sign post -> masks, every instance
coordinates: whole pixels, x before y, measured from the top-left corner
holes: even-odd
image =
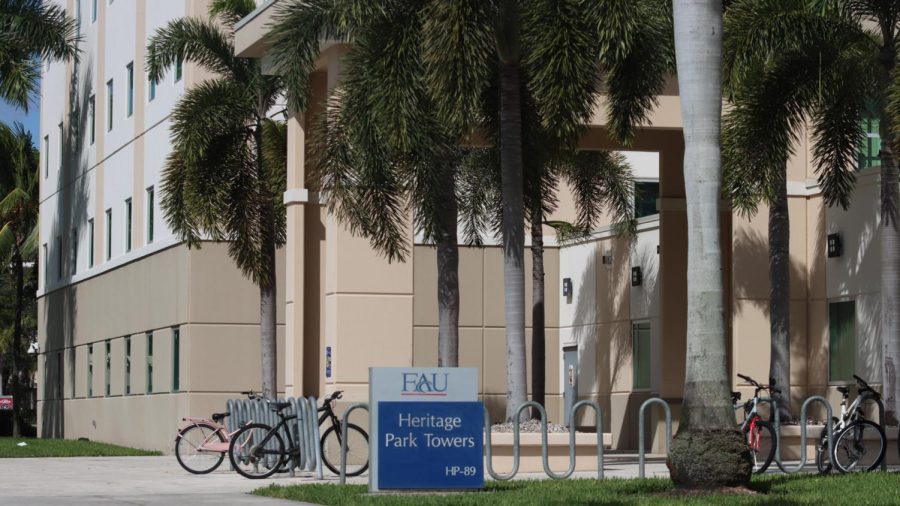
[[[386,490],[422,490],[475,489],[482,488],[484,483],[483,458],[483,404],[477,400],[477,368],[409,368],[370,368],[370,424],[371,428],[369,490],[375,492]]]

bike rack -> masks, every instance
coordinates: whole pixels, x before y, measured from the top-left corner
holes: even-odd
[[[369,407],[368,403],[355,403],[350,405],[344,413],[341,422],[341,444],[340,467],[340,473],[339,482],[342,486],[346,481],[346,464],[347,442],[349,418],[351,412],[357,409],[364,409],[369,412]]]
[[[774,412],[774,425],[776,440],[776,451],[775,458],[778,468],[783,472],[787,474],[794,474],[801,471],[805,468],[807,461],[807,432],[806,415],[809,404],[813,402],[819,402],[825,406],[826,410],[826,429],[828,437],[827,439],[829,459],[833,453],[832,449],[833,441],[833,431],[832,408],[829,402],[823,396],[811,396],[805,400],[801,407],[800,418],[801,421],[800,426],[801,433],[800,452],[801,461],[798,467],[791,469],[784,466],[782,462],[780,437],[780,416],[776,401],[770,398],[760,398],[757,402],[767,402],[771,405]]]
[[[519,416],[523,410],[530,407],[538,410],[541,416],[542,456],[542,464],[545,474],[552,479],[565,479],[571,476],[575,470],[576,460],[576,445],[575,416],[580,408],[587,407],[594,408],[596,415],[598,478],[604,478],[604,454],[602,424],[602,410],[596,402],[584,400],[574,404],[569,426],[569,466],[566,472],[562,474],[556,474],[549,467],[549,452],[547,422],[547,416],[544,407],[534,401],[529,401],[522,404],[516,410],[513,421],[513,469],[508,475],[497,474],[493,469],[492,464],[491,421],[486,407],[484,411],[484,420],[486,460],[485,465],[490,476],[494,479],[500,481],[506,481],[512,479],[518,472],[520,461],[520,423]]]
[[[643,402],[639,410],[639,478],[645,478],[645,433],[644,428],[645,414],[645,409],[652,404],[658,404],[663,407],[666,419],[666,449],[667,455],[670,450],[672,438],[672,421],[671,410],[669,404],[661,398],[650,398]]]
[[[290,436],[300,448],[300,454],[290,462],[289,469],[291,476],[295,476],[295,470],[316,472],[317,478],[322,480],[323,476],[317,412],[317,402],[315,397],[295,397],[278,400],[291,403],[290,407],[286,408],[285,414],[296,414],[297,418],[290,421],[281,429],[280,434],[284,437],[286,431],[290,431]],[[277,414],[268,407],[267,403],[260,399],[229,399],[226,403],[226,409],[232,414],[226,420],[226,428],[229,433],[236,431],[243,424],[250,421],[276,426],[280,421]]]

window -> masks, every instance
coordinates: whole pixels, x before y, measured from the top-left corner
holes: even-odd
[[[131,336],[124,336],[124,343],[125,350],[124,357],[124,395],[130,395],[131,391],[130,385],[131,371]]]
[[[97,0],[90,0],[92,1],[91,12],[91,18],[92,22],[96,22],[97,18],[98,9]]]
[[[58,125],[58,134],[59,138],[58,155],[59,159],[58,164],[58,168],[61,172],[63,165],[64,155],[63,151],[64,145],[63,138],[64,140],[63,129],[63,124],[61,121]]]
[[[44,281],[44,287],[46,290],[48,283],[49,278],[48,271],[49,265],[48,250],[48,246],[45,242],[42,246],[43,259]]]
[[[114,83],[111,78],[107,83],[107,131],[111,131],[113,129],[114,109],[114,98],[113,94],[114,88]]]
[[[183,72],[183,62],[181,58],[180,58],[176,61],[175,68],[175,81],[176,83],[180,81],[181,81]]]
[[[152,243],[154,239],[154,206],[155,204],[154,199],[155,195],[153,185],[146,190],[146,199],[147,205],[146,216],[147,244]]]
[[[858,154],[858,168],[861,169],[869,167],[881,165],[880,158],[880,152],[881,142],[879,129],[880,125],[878,117],[867,108],[864,112],[864,117],[862,120],[862,128],[864,132],[864,136],[861,142]]]
[[[659,197],[659,181],[637,181],[635,184],[635,218],[639,218],[652,215],[659,214],[656,205]]]
[[[88,268],[92,268],[94,264],[94,219],[92,218],[88,220],[88,237],[89,241],[88,254]]]
[[[153,382],[152,384],[153,376],[153,333],[149,331],[146,335],[147,352],[146,383],[146,393],[151,394],[153,391]]]
[[[93,345],[89,344],[87,347],[87,397],[92,397],[93,395]]]
[[[88,109],[89,107],[89,123],[90,141],[90,145],[94,145],[96,136],[95,134],[96,132],[95,126],[96,122],[96,117],[95,96],[91,95],[89,98]]]
[[[81,0],[76,0],[75,9],[75,13],[77,29],[79,34],[80,34],[81,26]]]
[[[105,226],[105,259],[108,260],[111,258],[111,240],[112,226],[111,209],[107,209],[105,212],[106,223]]]
[[[855,368],[855,301],[833,302],[829,304],[829,382],[835,382],[852,381]]]
[[[176,392],[180,390],[180,328],[177,327],[172,330],[172,368],[173,374],[172,387],[172,391]]]
[[[63,261],[62,240],[61,236],[57,236],[55,244],[56,258],[57,276],[57,280],[61,279],[63,275]]]
[[[69,379],[70,385],[69,398],[75,398],[76,394],[75,384],[76,376],[76,356],[75,349],[76,348],[72,347],[68,349],[68,353],[69,357],[68,360],[70,365],[69,372]]]
[[[126,66],[127,70],[127,117],[131,117],[133,115],[134,101],[134,68],[133,61]]]
[[[125,250],[127,252],[131,251],[132,245],[132,199],[129,198],[125,200]]]
[[[156,92],[156,81],[152,79],[149,80],[148,91],[148,102],[152,102],[155,98]]]
[[[49,153],[50,149],[49,142],[49,134],[44,136],[44,147],[42,155],[44,159],[43,158],[44,172],[44,179],[47,179],[49,174]]]
[[[78,235],[78,228],[73,226],[71,233],[71,269],[73,276],[77,271],[78,249],[79,236]]]
[[[58,399],[64,399],[64,383],[65,375],[63,351],[59,351],[57,354],[57,388],[55,398]]]
[[[105,372],[104,376],[105,380],[105,396],[109,397],[111,392],[111,377],[111,343],[108,339],[105,343]]]
[[[633,324],[633,389],[647,389],[651,388],[651,343],[650,322],[639,322]]]

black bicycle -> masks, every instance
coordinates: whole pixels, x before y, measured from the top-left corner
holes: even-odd
[[[279,416],[280,420],[274,427],[261,423],[248,423],[232,436],[229,448],[229,458],[234,469],[244,477],[252,479],[264,479],[280,470],[292,467],[300,458],[301,450],[297,442],[295,442],[291,430],[283,430],[289,421],[297,418],[296,414],[284,414],[283,410],[291,406],[291,402],[279,402],[266,400],[272,410]],[[339,473],[341,445],[341,421],[334,413],[330,403],[341,397],[341,391],[337,391],[323,400],[323,407],[317,410],[323,413],[318,421],[320,425],[328,419],[332,424],[321,437],[321,454],[323,462],[332,472]],[[348,424],[346,476],[357,476],[368,468],[368,436],[362,429],[353,424]],[[287,449],[281,433],[286,434],[288,445]]]
[[[323,406],[317,410],[322,414],[318,420],[320,426],[328,420],[332,425],[326,429],[320,438],[322,460],[326,467],[335,474],[340,474],[341,440],[342,434],[341,421],[334,412],[331,404],[342,397],[342,391],[337,390],[323,400]],[[365,472],[368,467],[368,436],[365,430],[352,423],[348,423],[347,439],[346,476],[357,476]]]

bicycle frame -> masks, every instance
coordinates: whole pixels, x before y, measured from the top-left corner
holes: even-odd
[[[276,433],[290,421],[297,418],[297,414],[289,415],[283,415],[279,412],[280,422],[270,429],[264,438],[257,444],[253,444],[250,449],[250,454],[256,454],[258,450],[261,455],[277,455],[280,457],[284,455],[276,451],[269,450],[265,450],[265,446],[271,439],[275,433]],[[285,453],[293,457],[296,452],[297,448],[290,430],[283,431],[287,437],[288,446],[285,450]],[[252,440],[249,439],[240,445],[241,451],[245,448],[247,444],[252,444]]]
[[[179,429],[176,437],[176,441],[184,436],[182,435],[188,428],[202,425],[215,427],[215,429],[201,442],[199,446],[195,446],[188,441],[198,452],[203,451],[223,453],[227,452],[231,436],[238,430],[228,433],[226,428],[221,424],[209,419],[201,418],[192,418],[188,417],[183,419],[187,424]],[[215,434],[220,434],[224,437],[225,441],[219,441],[218,438],[214,438]]]

